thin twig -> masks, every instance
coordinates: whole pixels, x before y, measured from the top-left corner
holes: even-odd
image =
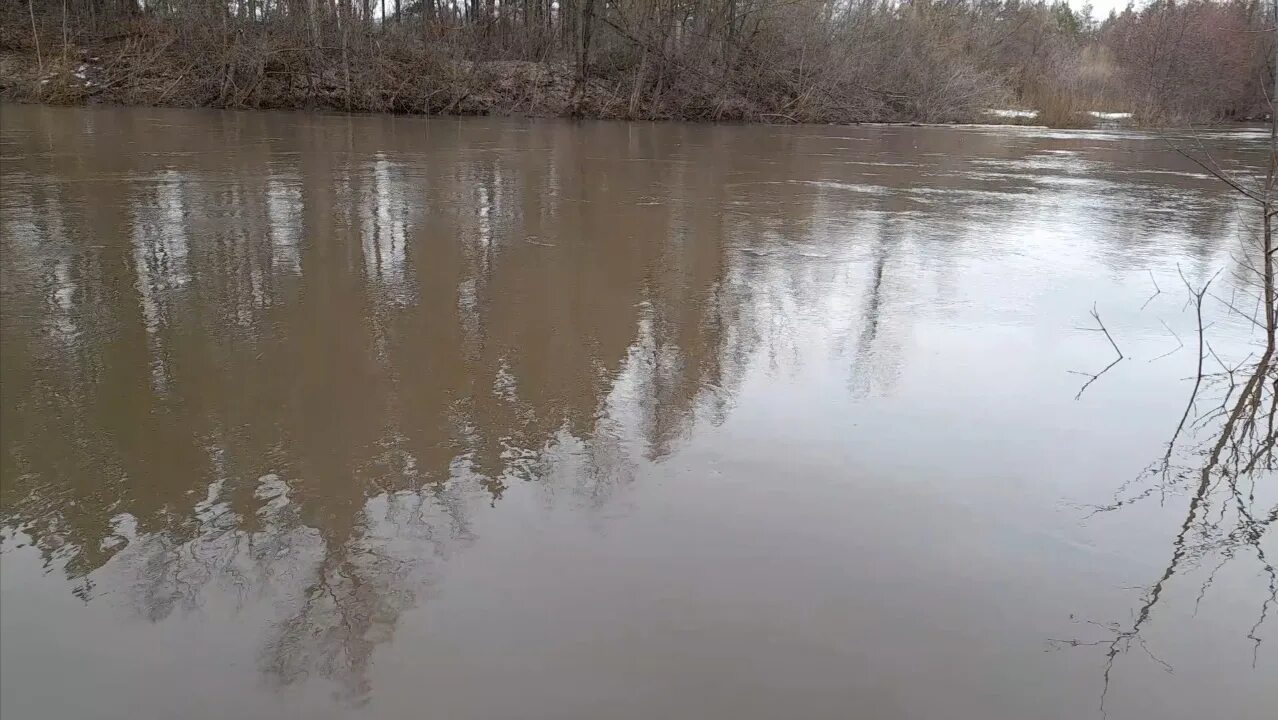
[[[1155,288],[1155,293],[1149,297],[1141,307],[1142,311],[1156,297],[1162,293],[1161,289],[1158,285],[1154,276],[1152,270],[1146,269]]]
[[[1099,331],[1103,333],[1115,351],[1116,357],[1112,362],[1095,374],[1091,374],[1088,380],[1084,383],[1075,396],[1075,400],[1079,400],[1086,389],[1103,375],[1124,359],[1124,356],[1101,319],[1095,303],[1090,313],[1097,324],[1097,328],[1078,328],[1089,331]],[[1076,374],[1089,375],[1086,373],[1072,371]]]
[[[1184,348],[1183,342],[1177,333],[1161,319],[1159,321],[1178,342],[1178,347],[1171,350],[1148,361],[1150,363],[1169,356]]]
[[[1203,365],[1205,345],[1205,336],[1202,317],[1202,310],[1203,298],[1211,284],[1219,273],[1219,271],[1209,279],[1199,290],[1195,291],[1177,263],[1178,274],[1193,298],[1195,303],[1198,330],[1197,335],[1198,341],[1197,369],[1194,385],[1181,418],[1168,444],[1164,458],[1164,469],[1169,466],[1172,453],[1196,400],[1203,378]]]

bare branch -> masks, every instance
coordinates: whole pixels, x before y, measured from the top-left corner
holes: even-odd
[[[1090,313],[1097,324],[1097,328],[1079,328],[1082,330],[1102,332],[1111,345],[1115,352],[1116,356],[1114,360],[1098,372],[1093,374],[1071,371],[1075,374],[1089,375],[1089,379],[1081,387],[1075,397],[1077,401],[1088,387],[1124,359],[1124,356],[1101,319],[1095,303]]]

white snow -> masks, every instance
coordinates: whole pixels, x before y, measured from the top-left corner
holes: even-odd
[[[992,108],[986,110],[986,114],[1004,118],[1033,118],[1038,114],[1034,111],[1030,110],[1010,109],[1002,109]]]

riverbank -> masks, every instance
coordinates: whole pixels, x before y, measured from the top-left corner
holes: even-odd
[[[292,26],[241,28],[223,32],[193,31],[171,22],[140,18],[113,30],[64,38],[46,25],[38,37],[23,33],[15,15],[0,41],[0,100],[22,103],[314,110],[433,115],[488,115],[614,119],[794,123],[910,122],[1028,124],[1033,117],[992,115],[987,108],[1006,106],[1010,93],[989,77],[971,77],[944,92],[873,88],[861,83],[816,82],[786,73],[745,82],[723,82],[672,60],[641,59],[639,68],[619,72],[597,61],[583,73],[573,61],[553,52],[540,60],[469,58],[457,38],[411,35],[396,28],[374,33],[347,32],[317,44],[300,39]]]
[[[969,109],[940,121],[922,119],[903,112],[860,113],[831,111],[816,113],[784,112],[787,108],[761,106],[742,97],[725,97],[713,105],[625,102],[616,89],[599,80],[587,81],[576,95],[573,74],[567,64],[524,61],[451,61],[430,66],[430,74],[411,78],[411,59],[389,73],[399,82],[379,88],[361,82],[347,87],[341,66],[307,57],[304,68],[263,70],[235,77],[209,65],[177,61],[153,50],[150,54],[98,47],[40,63],[32,53],[0,52],[0,101],[28,104],[299,110],[456,116],[568,117],[624,120],[769,123],[1042,125],[1035,110]],[[1115,120],[1109,113],[1083,113],[1069,126],[1078,128]],[[1119,113],[1119,119],[1130,120],[1130,114]]]
[[[596,83],[587,83],[579,99],[573,95],[572,71],[562,65],[515,61],[479,62],[438,58],[411,52],[380,58],[375,68],[351,68],[330,47],[316,51],[267,46],[254,52],[237,52],[245,58],[234,62],[199,62],[195,53],[165,41],[154,45],[129,38],[114,38],[40,62],[32,51],[0,53],[0,99],[12,102],[63,105],[97,104],[238,109],[290,109],[438,115],[497,115],[626,117],[610,92]],[[725,110],[718,119],[748,119],[746,115]],[[643,115],[673,115],[670,111]]]
[[[19,102],[279,109],[467,115],[563,116],[614,119],[802,123],[920,122],[931,123],[993,122],[1071,127],[1096,123],[1088,111],[1130,112],[1137,124],[1163,127],[1242,120],[1268,111],[1264,22],[1240,4],[1169,5],[1094,21],[1060,4],[1003,1],[979,4],[839,4],[762,0],[740,8],[736,2],[652,3],[530,0],[524,3],[344,2],[245,0],[222,4],[172,0],[141,4],[133,0],[29,0],[0,8],[0,99]],[[1035,113],[992,117],[991,108]],[[1180,43],[1175,37],[1212,37],[1212,42]]]
[[[432,115],[482,115],[640,120],[839,124],[880,123],[1045,125],[1053,127],[1088,127],[1100,124],[1176,126],[1192,120],[1163,110],[1130,111],[1132,104],[1065,84],[1023,98],[1000,73],[961,64],[950,69],[940,60],[903,69],[887,64],[854,70],[818,66],[789,68],[766,65],[700,63],[696,55],[666,56],[642,43],[638,59],[600,51],[589,63],[551,44],[536,52],[534,43],[479,37],[469,29],[388,27],[306,28],[291,22],[230,22],[220,28],[144,16],[67,34],[47,17],[23,29],[23,18],[10,11],[0,32],[0,100],[19,103],[305,110]],[[1197,122],[1247,118],[1247,114],[1215,115]]]

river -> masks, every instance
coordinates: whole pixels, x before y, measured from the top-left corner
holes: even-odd
[[[476,720],[707,718],[1068,720],[1114,718],[1271,718],[1278,690],[1277,619],[1259,624],[1268,582],[1253,558],[1184,564],[1165,585],[1139,637],[1107,663],[1106,634],[1131,621],[1168,564],[1187,500],[1179,491],[1093,515],[1162,454],[1190,391],[1197,324],[1185,290],[1217,275],[1207,313],[1212,351],[1237,359],[1255,343],[1256,329],[1222,304],[1247,292],[1234,267],[1251,212],[1239,197],[1149,132],[998,127],[773,127],[7,106],[0,109],[0,431],[3,447],[0,501],[0,712],[6,719],[409,718]],[[1206,133],[1203,141],[1229,173],[1260,173],[1266,134],[1243,129]],[[1092,308],[1126,358],[1079,390],[1115,357]]]

